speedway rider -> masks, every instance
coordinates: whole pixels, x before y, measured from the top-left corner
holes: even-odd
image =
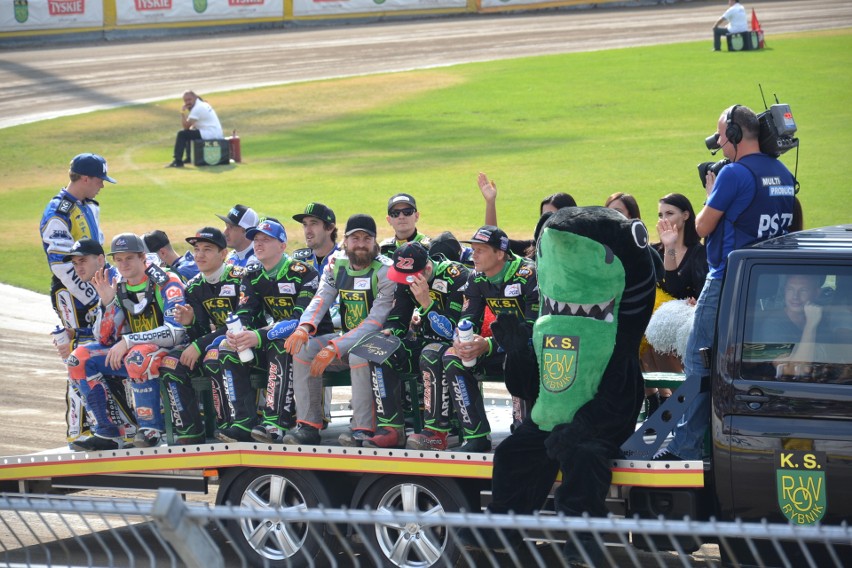
[[[323,421],[322,376],[327,367],[336,370],[350,367],[353,416],[351,430],[340,435],[339,444],[350,446],[360,446],[363,439],[372,435],[376,428],[369,366],[366,360],[350,353],[350,349],[369,333],[381,331],[392,306],[395,283],[386,276],[391,260],[380,255],[376,239],[376,223],[370,215],[356,214],[348,219],[344,236],[344,251],[335,255],[333,264],[329,263],[322,274],[318,291],[300,319],[298,327],[285,342],[285,347],[293,356],[294,389],[297,414],[297,426],[284,437],[284,444],[320,444],[320,430]],[[318,326],[339,294],[342,334],[322,333]]]
[[[160,441],[164,425],[160,404],[159,366],[168,349],[181,344],[185,335],[184,328],[175,318],[177,306],[184,304],[184,286],[176,274],[152,264],[146,266],[146,255],[143,240],[133,233],[122,233],[113,238],[110,254],[122,279],[111,283],[105,270],[95,272],[92,282],[100,298],[100,311],[93,330],[98,343],[84,345],[75,349],[68,363],[72,379],[76,381],[85,395],[88,409],[95,416],[99,431],[87,441],[91,449],[114,449],[121,445],[121,432],[108,416],[103,390],[94,387],[101,383],[104,373],[131,378],[137,429],[133,444],[139,447],[155,446]]]
[[[219,356],[226,393],[225,401],[228,406],[229,424],[215,433],[216,438],[225,442],[263,441],[269,443],[280,443],[286,430],[293,426],[294,416],[291,358],[284,348],[284,341],[296,327],[299,318],[317,291],[319,276],[315,268],[286,256],[287,237],[283,225],[268,218],[246,233],[252,240],[258,263],[250,265],[241,281],[240,299],[236,313],[242,323],[243,331],[227,333],[227,340],[220,345]],[[255,390],[251,388],[250,374],[253,366],[261,368],[267,375],[262,423],[258,424]],[[334,331],[329,317],[325,317],[318,326],[324,334]],[[237,354],[247,349],[253,350],[254,360],[242,362]],[[268,320],[275,323],[266,326]]]
[[[200,273],[188,282],[185,292],[186,304],[176,307],[175,319],[186,327],[189,344],[172,349],[162,361],[160,371],[168,400],[163,401],[170,409],[177,444],[204,443],[205,433],[196,392],[192,385],[192,377],[210,377],[217,425],[226,424],[225,396],[218,357],[218,347],[226,332],[225,321],[229,313],[236,312],[243,269],[224,262],[228,253],[226,240],[222,232],[212,227],[204,227],[185,240],[193,247],[193,254]]]
[[[390,359],[380,365],[370,362],[378,427],[374,435],[362,442],[365,447],[401,447],[405,445],[404,422],[399,373],[422,373],[424,388],[424,399],[427,415],[427,426],[443,444],[436,444],[429,435],[425,436],[428,441],[409,440],[408,446],[419,449],[446,449],[450,402],[441,367],[441,355],[451,346],[454,329],[461,313],[469,270],[459,263],[442,259],[432,260],[426,248],[421,243],[412,242],[401,245],[393,254],[393,263],[388,272],[389,278],[397,283],[393,308],[387,320],[385,332],[401,338],[400,346]],[[415,312],[420,322],[419,333],[409,333]]]
[[[461,451],[481,452],[491,450],[490,427],[485,414],[483,400],[473,372],[483,370],[487,373],[502,374],[504,355],[492,337],[486,338],[478,334],[483,322],[486,306],[498,317],[503,314],[515,316],[521,324],[532,328],[539,312],[539,295],[535,267],[532,261],[514,255],[509,249],[509,239],[505,232],[494,226],[486,225],[478,229],[469,242],[473,249],[475,272],[471,274],[465,294],[465,304],[460,320],[470,320],[475,330],[473,341],[461,343],[456,337],[452,349],[445,352],[442,359],[444,373],[451,388],[453,405],[462,427],[462,434],[465,440]],[[517,424],[529,410],[525,400],[513,399],[513,417]],[[476,367],[465,367],[462,361],[477,359]]]

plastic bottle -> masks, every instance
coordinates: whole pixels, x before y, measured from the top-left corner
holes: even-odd
[[[458,331],[458,338],[461,343],[473,341],[473,324],[468,320],[463,320],[459,322],[457,329]],[[473,367],[476,363],[476,358],[468,360],[462,359],[462,362],[465,367]]]
[[[237,333],[244,330],[244,328],[239,317],[230,312],[225,322],[228,330],[233,333]],[[251,362],[254,358],[253,350],[250,348],[238,352],[239,357],[242,362],[245,363]]]

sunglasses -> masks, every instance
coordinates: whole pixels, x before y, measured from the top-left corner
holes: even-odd
[[[408,217],[412,216],[416,212],[416,208],[404,208],[406,209],[393,210],[388,213],[391,218],[397,218],[401,215]]]

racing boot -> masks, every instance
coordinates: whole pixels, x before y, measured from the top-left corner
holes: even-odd
[[[372,435],[362,440],[362,446],[374,448],[401,448],[405,447],[405,435],[403,427],[381,427]]]
[[[421,450],[434,450],[439,451],[446,450],[448,446],[448,432],[435,430],[427,428],[420,433],[409,436],[406,445],[407,448]]]
[[[478,436],[480,437],[466,439],[456,451],[463,452],[471,452],[486,453],[491,451],[492,445],[490,438],[486,436]]]
[[[254,427],[251,432],[251,438],[256,441],[266,443],[272,443],[279,444],[283,443],[284,431],[279,427],[269,424],[261,424]]]
[[[214,437],[221,442],[230,443],[249,442],[253,441],[252,432],[236,425],[231,426],[223,429],[217,429],[214,434]]]
[[[364,430],[357,430],[353,431],[351,430],[341,434],[338,438],[338,442],[341,446],[354,447],[360,447],[364,446],[364,441],[373,436],[372,432]]]
[[[133,440],[133,445],[138,448],[154,447],[160,443],[163,433],[156,429],[142,427],[137,429],[136,435]]]
[[[318,429],[308,424],[298,423],[296,427],[288,432],[282,439],[282,443],[290,445],[321,445],[321,437]]]
[[[71,443],[71,449],[79,451],[105,451],[119,449],[123,447],[124,443],[121,437],[112,438],[100,436],[96,434],[85,438],[80,438]]]

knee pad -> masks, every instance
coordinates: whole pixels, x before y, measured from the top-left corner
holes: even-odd
[[[211,376],[219,374],[221,367],[219,360],[219,352],[217,348],[209,348],[206,352],[202,360],[202,367],[206,375]]]
[[[73,382],[78,383],[86,379],[86,364],[91,356],[91,352],[84,346],[79,346],[73,350],[70,356],[66,359],[66,363],[68,370],[69,377]]]
[[[162,360],[166,355],[166,350],[152,344],[134,345],[124,358],[124,363],[129,377],[135,381],[145,381],[159,376],[159,370]]]

